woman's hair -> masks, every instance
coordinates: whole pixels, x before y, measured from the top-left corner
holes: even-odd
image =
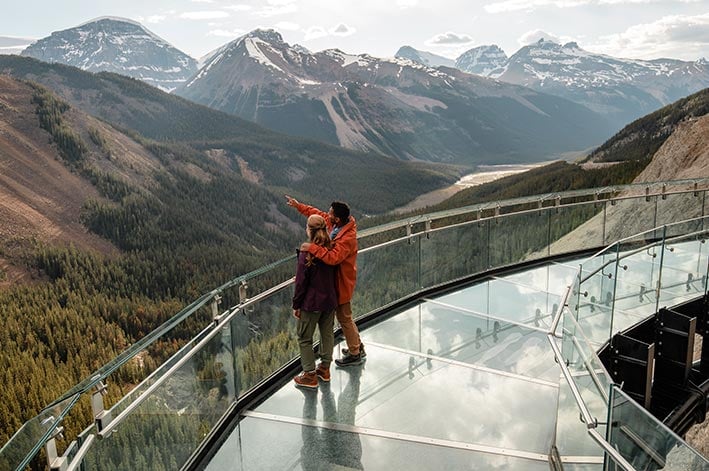
[[[308,217],[307,226],[310,230],[309,234],[311,243],[330,249],[332,244],[331,240],[328,234],[325,219],[319,215],[312,215]]]

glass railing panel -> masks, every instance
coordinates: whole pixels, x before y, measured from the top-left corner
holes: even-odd
[[[488,315],[500,319],[541,328],[550,328],[553,316],[561,301],[561,295],[541,291],[519,284],[510,282],[504,279],[493,279],[484,281],[454,292],[434,298],[433,301],[458,308],[481,315]]]
[[[502,267],[528,260],[538,259],[548,256],[550,209],[510,215],[488,219],[489,229],[489,253],[490,267]]]
[[[668,307],[703,295],[705,291],[707,270],[709,265],[709,247],[707,247],[706,238],[704,233],[685,237],[675,237],[668,239],[663,248],[663,259],[661,288],[658,307]]]
[[[603,232],[604,216],[604,203],[588,203],[587,204],[549,209],[550,224],[549,231],[550,244],[548,255],[557,255],[570,252],[604,246]]]
[[[153,388],[155,384],[164,381],[167,376],[174,374],[174,370],[178,364],[197,349],[197,345],[211,333],[211,329],[207,328],[202,331],[161,364],[155,371],[143,380],[134,388],[122,397],[111,409],[112,418],[115,418],[135,401],[145,399],[141,396]],[[145,362],[145,358],[139,355],[136,363],[139,369]],[[108,382],[109,388],[113,386],[114,382],[110,380]],[[225,365],[230,365],[233,363],[230,359]]]
[[[612,324],[612,316],[613,298],[615,290],[615,281],[616,261],[618,257],[617,246],[588,261],[584,261],[581,266],[581,277],[578,292],[574,297],[578,299],[578,303],[572,307],[572,313],[583,331],[592,344],[601,344],[609,338]]]
[[[654,314],[656,310],[657,300],[657,293],[656,289],[661,272],[662,250],[662,242],[657,242],[650,245],[642,246],[643,242],[642,237],[625,240],[620,245],[622,249],[615,276],[616,280],[615,287],[613,324],[611,335],[624,330],[645,318]],[[651,233],[646,233],[645,237],[649,237]]]
[[[586,407],[592,416],[599,422],[604,422],[607,410],[608,392],[606,388],[608,383],[607,374],[604,367],[588,355],[595,355],[594,351],[588,349],[584,341],[565,331],[562,340],[562,352],[573,381]]]
[[[487,270],[489,266],[488,239],[489,235],[489,221],[483,220],[432,232],[421,239],[421,283],[423,287],[429,287],[441,284],[472,274]]]
[[[603,452],[599,445],[588,436],[588,429],[586,425],[580,418],[580,411],[578,406],[565,379],[561,377],[560,382],[557,423],[556,428],[556,446],[561,456],[590,457],[603,457]],[[566,463],[563,468],[566,469]]]
[[[613,204],[607,203],[606,208],[604,239],[604,245],[611,244],[615,242],[649,230],[655,228],[656,206],[656,201],[652,197],[648,202],[643,196],[630,199],[616,200]]]
[[[53,432],[56,427],[61,425],[61,421],[68,411],[78,400],[78,396],[72,396],[42,411],[38,415],[26,422],[21,427],[0,450],[0,470],[9,470],[22,469],[44,445],[42,440],[49,432]]]
[[[293,289],[292,284],[289,288],[280,290],[267,298],[245,308],[245,312],[236,316],[231,322],[230,328],[236,375],[236,388],[240,395],[268,377],[299,355],[296,327],[296,320],[292,315],[292,303]]]
[[[709,462],[697,452],[687,445],[684,441],[631,399],[615,385],[611,392],[611,400],[609,412],[609,421],[612,425],[608,431],[607,440],[636,469],[673,469],[692,470],[709,469]],[[613,466],[609,469],[620,469]]]
[[[229,329],[221,329],[214,337],[204,343],[201,349],[178,368],[164,381],[151,390],[138,406],[120,423],[110,426],[113,430],[107,437],[95,442],[84,460],[85,470],[112,469],[176,469],[183,465],[197,447],[206,433],[212,428],[235,399],[235,380],[234,367],[230,350],[231,341]]]
[[[427,355],[444,358],[536,379],[554,382],[558,380],[559,371],[544,331],[532,329],[428,302],[423,302],[409,308],[362,332],[361,336],[365,345],[372,343],[389,345],[396,348],[417,352]]]
[[[363,366],[334,369],[331,382],[324,387],[337,392],[349,391],[348,407],[356,409],[356,413],[350,409],[347,424],[389,432],[416,435],[433,439],[447,440],[547,454],[553,441],[556,414],[558,383],[548,384],[428,357],[419,353],[370,344],[367,348],[368,359]],[[301,391],[288,383],[256,408],[256,412],[302,419],[305,396],[313,391]],[[336,420],[325,417],[320,409],[316,413],[315,420]]]
[[[657,197],[657,208],[656,227],[673,224],[679,220],[686,220],[703,216],[702,193],[686,192],[688,193],[672,194]],[[674,234],[685,234],[686,232],[674,232]],[[674,235],[669,232],[668,236]]]
[[[372,250],[359,253],[357,261],[357,283],[352,301],[353,316],[358,317],[402,298],[420,289],[420,273],[421,269],[419,257],[420,251],[420,236],[415,236],[409,239],[404,239]]]
[[[207,471],[262,470],[288,469],[293,470],[352,470],[356,469],[385,470],[478,469],[548,471],[550,465],[542,459],[528,459],[514,456],[514,450],[506,450],[506,454],[483,453],[479,451],[462,449],[459,444],[445,446],[416,442],[417,437],[400,437],[396,439],[374,431],[370,434],[336,430],[319,426],[284,423],[260,418],[248,417],[243,419],[206,468]],[[303,407],[303,415],[309,415],[308,408],[312,410],[330,409],[333,415],[340,415],[339,396],[335,391],[332,398],[311,395],[308,399],[313,405]]]

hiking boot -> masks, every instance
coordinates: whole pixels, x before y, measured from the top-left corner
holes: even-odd
[[[317,389],[318,385],[318,381],[317,376],[315,370],[308,372],[304,372],[294,377],[295,386],[298,387],[310,389]]]
[[[316,373],[317,377],[321,380],[325,382],[329,382],[331,378],[329,365],[325,366],[322,362],[317,366]]]
[[[356,366],[362,364],[362,359],[361,354],[351,355],[347,354],[341,359],[336,359],[335,362],[337,366],[341,367]]]
[[[362,359],[365,359],[367,355],[363,344],[360,344],[359,352]],[[349,350],[348,348],[344,348],[341,350],[343,355],[347,356],[349,354]]]

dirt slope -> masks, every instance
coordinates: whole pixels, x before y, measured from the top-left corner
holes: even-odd
[[[4,255],[11,251],[11,247],[33,239],[48,243],[73,244],[79,247],[97,250],[106,253],[114,252],[115,248],[110,243],[88,232],[82,225],[79,218],[82,206],[87,198],[99,198],[98,193],[92,185],[68,169],[61,160],[49,134],[40,128],[35,111],[36,106],[31,103],[33,91],[28,85],[0,75],[0,245]],[[3,283],[15,282],[24,277],[22,271],[14,268],[8,260],[0,256],[0,270],[5,272]]]

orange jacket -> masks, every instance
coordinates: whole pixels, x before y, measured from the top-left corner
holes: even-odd
[[[356,221],[351,215],[349,222],[342,227],[333,240],[335,246],[329,250],[315,244],[310,244],[309,252],[329,265],[338,265],[337,276],[338,306],[351,301],[356,283],[357,273],[356,260],[358,248],[356,230]],[[317,214],[323,217],[327,224],[328,233],[333,229],[328,214],[314,207],[305,204],[299,203],[296,208],[300,213],[307,217],[313,214]]]

